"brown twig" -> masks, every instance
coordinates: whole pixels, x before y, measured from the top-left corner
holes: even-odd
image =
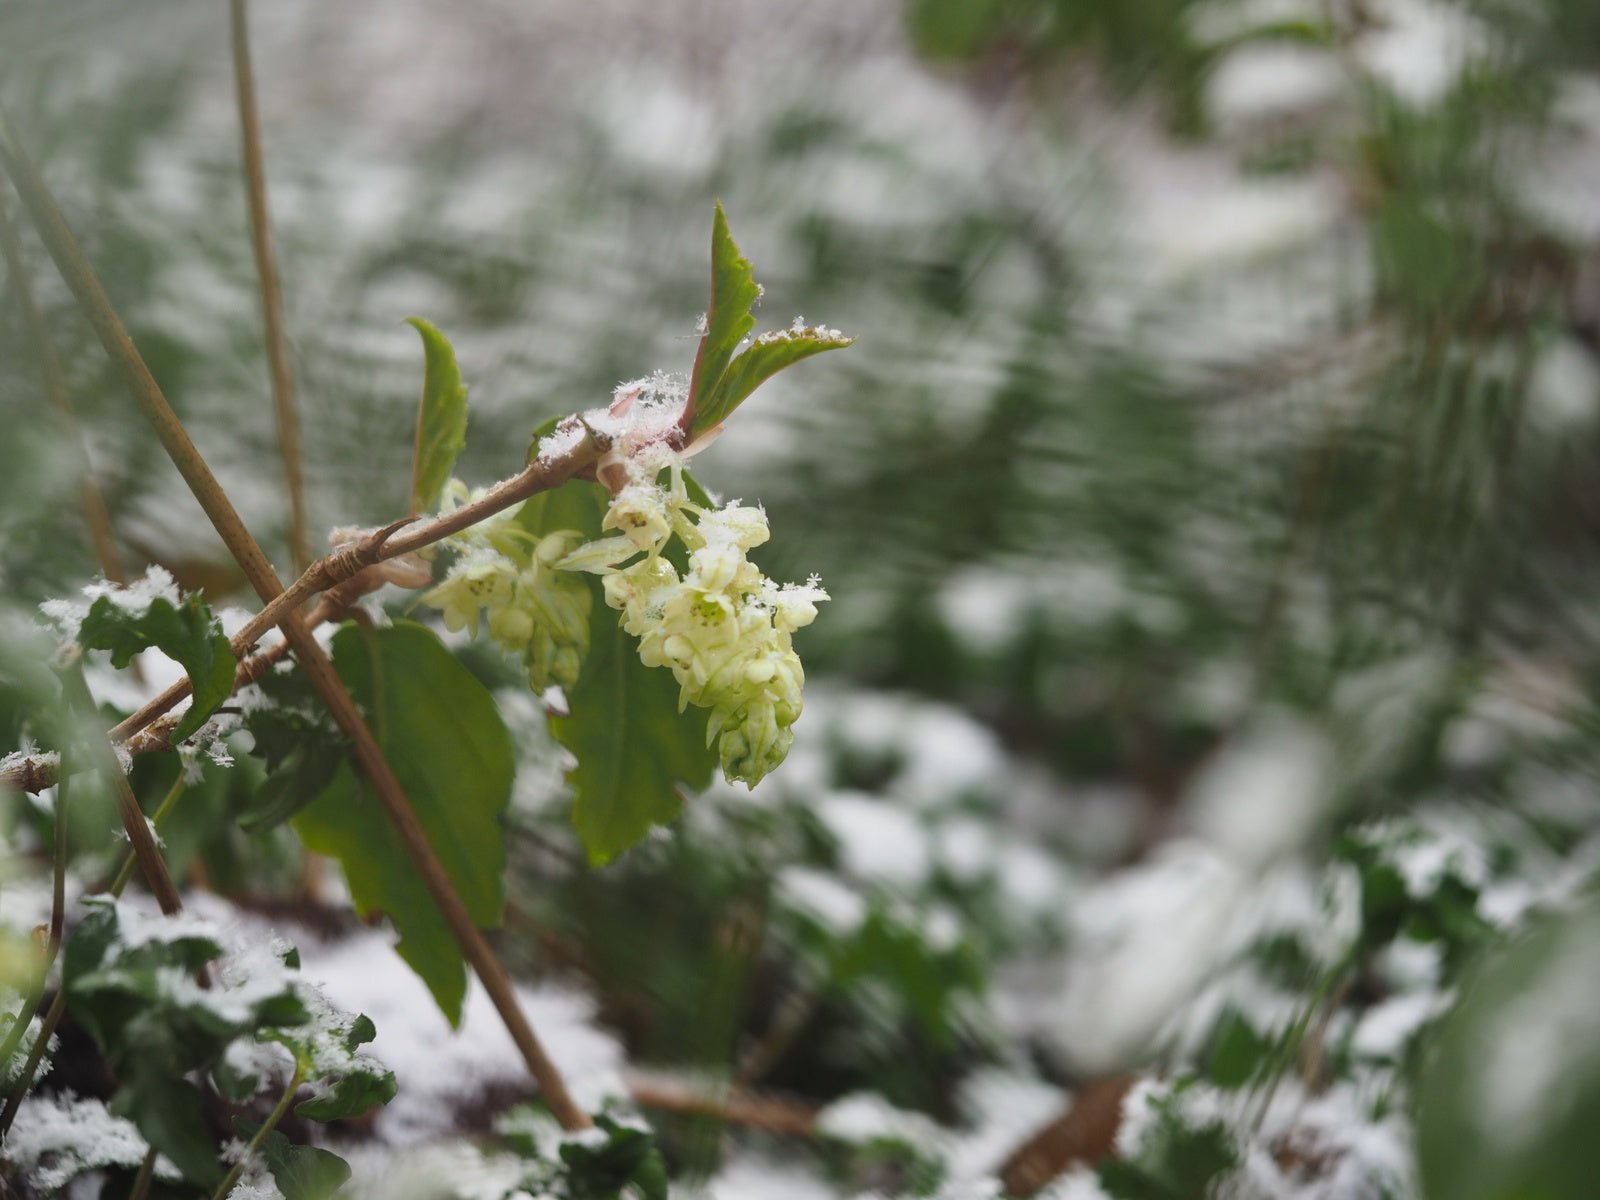
[[[807,1104],[787,1098],[738,1090],[723,1096],[715,1096],[676,1079],[634,1074],[627,1079],[630,1095],[641,1107],[687,1115],[712,1117],[720,1121],[787,1136],[810,1137],[816,1133],[816,1110]]]
[[[149,886],[164,914],[170,915],[182,910],[181,900],[150,827],[117,757],[111,741],[104,735],[88,734],[82,743],[94,769],[105,778],[115,797],[120,819]],[[63,675],[67,697],[80,719],[90,728],[98,724],[99,718],[93,700],[80,670]]]
[[[1122,1115],[1122,1104],[1134,1081],[1134,1076],[1118,1076],[1092,1081],[1078,1090],[1064,1110],[1009,1154],[997,1171],[1007,1194],[1026,1198],[1039,1191],[1075,1163],[1094,1165],[1111,1154]]]
[[[590,429],[585,438],[566,453],[551,459],[537,458],[517,474],[492,486],[477,500],[422,523],[409,516],[381,528],[315,562],[283,592],[271,600],[235,637],[235,643],[256,639],[282,620],[283,613],[298,607],[312,595],[348,580],[364,569],[421,550],[546,490],[552,489],[585,472],[609,447],[605,437]]]
[[[586,437],[565,454],[551,459],[537,459],[517,474],[492,486],[477,500],[397,535],[413,519],[405,517],[319,559],[239,630],[230,641],[233,654],[243,659],[264,635],[312,595],[324,590],[335,602],[315,608],[305,622],[311,628],[347,607],[356,597],[386,582],[381,579],[363,579],[363,573],[385,562],[430,545],[581,474],[608,448],[604,436],[586,427]],[[173,720],[156,729],[148,728],[190,694],[191,683],[185,676],[168,687],[110,730],[111,739],[135,754],[168,749]],[[54,784],[58,768],[46,755],[26,757],[0,773],[0,787],[37,793]],[[288,654],[288,642],[273,648],[274,656],[235,676],[235,691],[260,677],[265,669]]]
[[[237,100],[241,130],[242,153],[251,228],[252,246],[259,276],[266,348],[282,458],[290,505],[291,545],[296,570],[301,573],[312,560],[305,513],[298,414],[283,325],[281,290],[271,240],[261,140],[250,52],[246,0],[230,0],[230,27]]]
[[[278,620],[287,642],[342,733],[352,740],[354,755],[462,952],[479,977],[558,1121],[570,1131],[590,1126],[589,1116],[580,1108],[522,1012],[508,975],[486,938],[473,921],[377,743],[321,646],[316,642],[297,609],[291,608]],[[262,601],[268,605],[284,591],[283,585],[167,401],[109,301],[43,181],[0,114],[0,161],[18,188],[54,260],[181,475]]]
[[[0,204],[0,254],[4,258],[29,342],[33,348],[46,396],[59,413],[77,457],[80,480],[80,504],[98,563],[105,578],[116,583],[125,583],[127,577],[113,539],[109,514],[102,494],[94,481],[92,467],[49,330],[34,300],[26,263],[16,230],[4,207]]]
[[[178,715],[166,715],[170,709],[191,693],[190,681],[185,677],[167,688],[110,731],[108,738],[132,756],[173,749],[172,734],[181,719]],[[38,794],[56,783],[61,776],[56,756],[40,755],[25,758],[0,773],[0,787]],[[261,678],[272,666],[288,657],[289,644],[283,640],[239,663],[232,690],[236,692]],[[308,627],[315,628],[345,607],[330,594],[306,618]]]

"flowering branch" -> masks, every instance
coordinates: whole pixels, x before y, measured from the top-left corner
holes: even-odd
[[[522,1012],[508,975],[482,931],[477,927],[416,816],[394,772],[322,647],[316,642],[297,609],[290,608],[279,621],[285,638],[343,734],[351,739],[354,756],[467,961],[473,966],[557,1119],[569,1131],[590,1127],[590,1119],[577,1103]],[[18,189],[59,269],[186,483],[263,602],[269,603],[284,591],[281,581],[176,415],[124,327],[45,184],[0,113],[0,162]],[[112,784],[128,785],[119,770]],[[141,814],[138,830],[148,837]]]
[[[314,562],[305,572],[245,624],[231,639],[231,651],[242,662],[234,683],[235,692],[260,678],[270,666],[286,657],[291,647],[286,640],[260,655],[245,658],[265,634],[315,593],[328,592],[327,601],[306,616],[307,627],[314,627],[344,610],[360,595],[393,580],[387,577],[362,577],[365,571],[433,544],[588,471],[610,447],[610,437],[582,423],[583,436],[556,455],[535,458],[521,472],[494,485],[476,499],[434,519],[404,528],[415,520],[408,517],[374,531]],[[191,682],[183,677],[110,729],[109,738],[135,755],[169,749],[175,719],[150,728],[192,692]],[[17,760],[0,772],[0,788],[39,793],[53,785],[60,774],[54,755],[34,755]],[[581,418],[569,416],[568,421],[581,424]]]

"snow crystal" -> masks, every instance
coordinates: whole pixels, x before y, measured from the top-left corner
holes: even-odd
[[[456,1200],[492,1200],[525,1195],[514,1190],[527,1172],[528,1163],[515,1155],[484,1155],[469,1143],[460,1140],[426,1145],[350,1144],[339,1149],[352,1168],[352,1182],[338,1194],[357,1200],[438,1200],[446,1196]]]
[[[287,1076],[292,1064],[292,1057],[287,1048],[275,1043],[256,1042],[251,1036],[241,1036],[231,1041],[223,1053],[223,1063],[232,1074],[242,1079],[263,1082],[281,1076]]]
[[[28,1059],[43,1027],[42,1017],[36,1012],[31,1018],[11,1057],[0,1066],[0,1082],[7,1088],[14,1087],[27,1064]],[[52,1053],[39,1061],[33,1077],[34,1084],[46,1077],[53,1066],[53,1052],[59,1047],[59,1035],[52,1034],[45,1048]],[[21,996],[13,992],[5,1005],[10,1019],[4,1027],[4,1033],[9,1034],[20,1009]]]
[[[756,345],[768,345],[798,340],[812,340],[831,343],[841,346],[850,344],[853,340],[839,330],[819,325],[807,325],[802,318],[797,316],[792,324],[787,330],[771,331],[765,332],[754,339]]]
[[[148,1146],[131,1121],[111,1115],[103,1101],[62,1093],[54,1095],[35,1095],[19,1109],[3,1150],[4,1160],[27,1177],[31,1186],[43,1195],[56,1191],[81,1172],[108,1166],[135,1167],[142,1162]],[[176,1178],[176,1171],[165,1158],[157,1158],[157,1174],[166,1179]]]
[[[972,884],[989,877],[995,873],[997,856],[996,836],[992,823],[972,817],[960,817],[941,824],[933,831],[937,857],[941,867],[950,877],[963,884]]]
[[[940,1145],[945,1137],[938,1125],[922,1114],[899,1109],[876,1093],[856,1092],[827,1105],[817,1116],[816,1129],[824,1136],[855,1144],[881,1140],[894,1140],[916,1147]]]
[[[924,806],[973,796],[988,797],[998,793],[1006,768],[1006,756],[996,736],[987,728],[955,708],[931,705],[917,707],[909,716],[904,735],[905,768],[890,787],[892,791]]]
[[[1206,100],[1219,125],[1225,128],[1257,119],[1309,111],[1336,99],[1345,86],[1345,76],[1334,56],[1320,49],[1281,43],[1249,42],[1228,53],[1211,74],[1206,85]]]
[[[1447,876],[1454,876],[1471,886],[1481,886],[1488,878],[1488,864],[1482,847],[1457,830],[1436,829],[1428,836],[1418,839],[1402,839],[1391,846],[1395,866],[1404,880],[1408,893],[1416,898],[1433,896]]]
[[[260,1167],[253,1167],[246,1172],[228,1195],[228,1200],[284,1200],[284,1196],[270,1172]]]
[[[303,971],[339,1009],[367,1014],[378,1032],[369,1050],[395,1073],[399,1094],[376,1117],[377,1136],[392,1145],[440,1133],[454,1125],[454,1104],[496,1083],[527,1084],[527,1069],[481,985],[470,975],[460,1029],[453,1033],[420,979],[395,953],[389,934],[374,929],[335,943],[321,943],[309,936],[299,938]],[[587,1096],[591,1089],[611,1093],[622,1059],[616,1041],[592,1027],[592,1002],[578,994],[550,987],[517,986],[518,1000],[576,1093]]]
[[[128,950],[137,949],[150,944],[171,944],[181,941],[199,939],[221,944],[220,931],[217,922],[187,910],[170,916],[146,909],[141,901],[93,899],[93,907],[110,907],[116,914],[119,936],[116,946]]]
[[[1282,1080],[1248,1150],[1245,1174],[1261,1195],[1291,1197],[1295,1200],[1346,1200],[1350,1197],[1417,1196],[1410,1125],[1406,1117],[1376,1096],[1387,1091],[1392,1082],[1372,1089],[1373,1077],[1337,1082],[1320,1093],[1310,1094],[1297,1079]],[[1279,1155],[1267,1152],[1268,1146],[1285,1150],[1291,1159],[1326,1164],[1313,1180],[1304,1181],[1281,1165]],[[1377,1102],[1390,1112],[1376,1119],[1372,1116]]]
[[[948,576],[934,600],[946,626],[967,648],[980,655],[997,655],[1012,645],[1020,635],[1031,600],[1027,584],[1018,575],[997,570],[993,566],[983,565],[957,571]]]
[[[1424,991],[1390,997],[1369,1009],[1361,1016],[1351,1042],[1352,1053],[1364,1058],[1394,1061],[1399,1059],[1414,1036],[1424,1025],[1449,1009],[1454,999],[1454,993]]]
[[[1007,903],[1026,913],[1043,913],[1051,911],[1065,898],[1067,879],[1059,863],[1036,844],[1008,839],[1002,846],[996,859],[997,881]]]
[[[999,1067],[975,1069],[961,1084],[959,1098],[960,1111],[972,1127],[958,1135],[949,1149],[947,1160],[952,1177],[976,1180],[992,1169],[1015,1148],[1024,1132],[1041,1127],[1061,1112],[1068,1093],[1032,1075]]]
[[[785,903],[809,915],[836,937],[849,937],[860,929],[867,917],[867,903],[858,893],[831,875],[811,868],[796,866],[786,866],[780,870],[776,882],[776,893]]]
[[[741,1157],[730,1160],[710,1185],[707,1200],[827,1200],[837,1200],[838,1191],[814,1174],[758,1159]]]
[[[1119,1069],[1147,1048],[1152,1038],[1189,999],[1218,961],[1236,907],[1245,893],[1242,880],[1225,861],[1195,842],[1170,843],[1145,863],[1102,882],[1080,894],[1073,913],[1073,937],[1056,1018],[1046,1032],[1059,1052],[1075,1067],[1089,1072]]]
[[[1285,717],[1265,721],[1223,749],[1196,774],[1183,803],[1198,832],[1243,867],[1257,867],[1299,848],[1312,835],[1330,800],[1333,751],[1328,739],[1312,726]]]
[[[58,751],[40,752],[30,741],[23,748],[0,757],[0,774],[19,768],[30,758],[37,769],[59,770],[60,756]]]
[[[909,888],[923,883],[929,874],[930,858],[927,833],[917,819],[902,808],[861,793],[837,791],[821,799],[815,811],[837,841],[843,865],[859,881]]]
[[[1455,84],[1473,59],[1482,53],[1487,38],[1481,25],[1461,8],[1434,0],[1387,0],[1380,7],[1378,26],[1358,40],[1354,53],[1369,72],[1405,103],[1420,109],[1437,103]]]
[[[1037,1200],[1111,1200],[1110,1196],[1100,1185],[1098,1177],[1092,1170],[1079,1166],[1036,1195]]]
[[[1170,1084],[1151,1076],[1137,1081],[1124,1097],[1120,1122],[1117,1129],[1115,1144],[1117,1155],[1125,1160],[1138,1157],[1150,1135],[1158,1125],[1159,1115],[1156,1104],[1171,1093]]]
[[[142,615],[156,599],[164,599],[175,607],[182,603],[181,595],[172,574],[160,566],[150,566],[144,575],[123,587],[102,578],[83,587],[81,591],[85,601],[58,599],[46,600],[38,607],[67,640],[76,640],[81,623],[96,600],[105,597],[114,607],[129,615]]]

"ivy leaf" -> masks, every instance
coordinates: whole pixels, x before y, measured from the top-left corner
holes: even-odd
[[[495,927],[503,916],[505,849],[502,820],[509,801],[514,765],[513,746],[492,696],[425,626],[399,621],[391,627],[368,631],[348,624],[333,637],[333,665],[364,712],[417,817],[475,923],[484,928]],[[359,914],[387,913],[400,936],[398,951],[424,981],[452,1026],[459,1023],[467,976],[460,951],[379,802],[346,760],[322,794],[294,818],[294,827],[309,849],[340,859]]]
[[[272,1031],[266,1038],[286,1046],[295,1057],[303,1078],[314,1086],[317,1094],[295,1106],[296,1115],[323,1122],[354,1118],[393,1099],[397,1089],[395,1078],[379,1061],[358,1048],[375,1039],[376,1031],[372,1021],[363,1014],[354,1016],[337,1009],[312,992],[310,999],[311,1020],[303,1025]]]
[[[467,423],[467,389],[462,381],[453,347],[443,334],[431,323],[420,317],[406,319],[420,333],[425,355],[425,374],[416,428],[411,501],[411,511],[416,514],[433,508],[458,456],[464,447]]]
[[[292,1143],[283,1133],[273,1130],[268,1133],[260,1145],[260,1153],[285,1200],[329,1200],[351,1177],[351,1169],[344,1159],[331,1152],[317,1147]]]
[[[636,641],[622,629],[616,613],[606,605],[599,579],[585,576],[594,593],[590,651],[576,684],[567,693],[569,715],[550,717],[551,732],[578,760],[567,777],[575,790],[572,821],[592,864],[601,865],[641,840],[653,825],[671,823],[681,809],[680,783],[696,789],[706,785],[717,762],[716,751],[706,748],[707,711],[696,707],[678,712],[679,687],[668,669],[646,667],[639,659]],[[578,529],[590,537],[598,536],[607,501],[603,487],[582,481],[572,481],[529,500],[519,512],[519,523],[538,536],[559,529]]]
[[[1184,1200],[1208,1194],[1215,1181],[1238,1165],[1239,1157],[1226,1126],[1215,1117],[1198,1117],[1183,1110],[1182,1093],[1193,1080],[1182,1080],[1165,1094],[1149,1098],[1148,1124],[1129,1156],[1102,1161],[1096,1171],[1102,1189],[1115,1200]]]
[[[242,830],[255,833],[284,823],[319,795],[349,753],[350,743],[333,725],[302,672],[268,671],[256,684],[270,703],[248,711],[242,720],[254,743],[250,753],[263,761],[266,777],[263,783],[240,802],[234,814]]]
[[[85,900],[90,911],[68,940],[63,957],[63,984],[70,1013],[101,1047],[120,1086],[110,1110],[133,1121],[150,1144],[169,1156],[190,1181],[213,1184],[220,1174],[214,1142],[204,1117],[199,1094],[183,1077],[216,1066],[230,1042],[263,1026],[289,1026],[306,1020],[307,1012],[282,962],[226,961],[206,989],[195,984],[195,972],[219,955],[221,947],[208,924],[188,915],[171,918],[144,916],[102,899]]]
[[[84,648],[110,650],[113,667],[124,668],[134,655],[153,647],[182,665],[193,687],[192,703],[172,733],[175,743],[195,732],[232,693],[236,667],[229,641],[204,600],[192,592],[177,607],[163,596],[155,596],[142,612],[132,610],[103,595],[96,599],[79,627],[78,640]]]
[[[606,1136],[562,1141],[558,1153],[567,1170],[567,1193],[575,1200],[606,1200],[623,1195],[638,1196],[642,1200],[667,1200],[668,1178],[665,1164],[650,1130],[602,1114],[595,1118],[596,1130]]]
[[[701,404],[723,375],[738,346],[754,327],[756,321],[750,310],[761,295],[761,287],[755,282],[751,265],[733,241],[722,205],[717,202],[713,225],[710,303],[707,311],[705,332],[701,337],[692,373],[688,405],[691,420],[690,433],[694,434],[715,423],[702,419]]]
[[[819,325],[764,334],[730,364],[707,395],[703,406],[695,408],[694,427],[696,432],[719,424],[762,383],[782,369],[822,352],[850,346],[856,340]]]
[[[157,1068],[136,1065],[119,1080],[121,1087],[109,1107],[111,1114],[131,1120],[151,1146],[170,1159],[186,1179],[210,1189],[221,1179],[217,1146],[210,1135],[200,1091],[180,1075]]]

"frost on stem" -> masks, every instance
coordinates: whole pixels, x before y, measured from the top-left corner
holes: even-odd
[[[627,482],[616,491],[602,526],[618,532],[577,549],[556,564],[559,568],[601,573],[606,604],[622,613],[622,628],[639,639],[639,655],[645,666],[670,668],[680,686],[680,710],[690,702],[711,710],[707,739],[716,740],[725,777],[752,787],[784,760],[792,740],[791,727],[802,711],[803,669],[790,635],[816,618],[816,603],[829,598],[814,578],[804,585],[777,585],[747,559],[747,551],[769,540],[767,520],[762,509],[734,503],[711,509],[689,501],[679,456],[659,446],[628,461]],[[688,552],[687,569],[683,574],[661,553],[674,535]],[[671,480],[665,488],[656,481],[664,470]]]

